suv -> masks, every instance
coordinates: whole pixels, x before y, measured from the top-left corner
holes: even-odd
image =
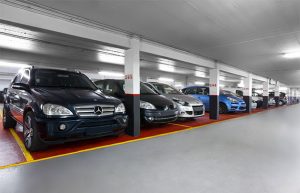
[[[121,134],[127,125],[127,115],[125,115],[125,108],[123,103],[117,99],[103,94],[93,83],[88,77],[81,73],[61,70],[45,69],[27,68],[21,70],[14,79],[7,91],[6,99],[3,110],[3,127],[6,129],[15,127],[16,123],[22,124],[25,147],[30,151],[34,151],[45,148],[49,144],[55,144],[82,139],[98,137],[102,136],[115,135]]]
[[[141,114],[142,122],[151,123],[165,123],[177,121],[176,120],[178,116],[178,111],[176,103],[157,93],[151,89],[142,82],[140,84],[140,110]],[[118,98],[124,101],[125,99],[124,80],[104,79],[106,80],[99,80],[94,82],[104,93]]]
[[[160,94],[177,103],[177,104],[179,111],[179,117],[184,118],[193,118],[203,116],[205,113],[205,109],[203,104],[202,101],[200,101],[191,96],[185,95],[181,92],[171,86],[167,84],[156,82],[147,82],[149,83],[144,83],[148,86],[153,90]]]
[[[222,90],[220,91],[219,102],[219,113],[221,114],[229,112],[241,112],[246,110],[246,104],[243,99],[239,98],[235,93],[228,91]],[[192,86],[182,89],[183,93],[191,95],[195,98],[202,101],[204,103],[205,107],[205,108],[208,112],[210,108],[209,105],[209,87],[201,86]]]

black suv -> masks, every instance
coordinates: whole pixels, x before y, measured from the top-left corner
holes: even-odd
[[[141,114],[142,122],[147,123],[166,123],[176,121],[178,116],[178,109],[176,103],[157,93],[141,82],[140,85],[140,110]],[[104,93],[118,98],[124,101],[125,99],[124,80],[105,79],[107,80],[99,80],[94,82]]]
[[[49,144],[54,144],[83,139],[111,135],[117,135],[123,132],[127,125],[127,115],[125,115],[125,108],[122,102],[118,99],[103,94],[88,77],[81,73],[61,70],[45,69],[27,68],[20,71],[14,79],[7,91],[6,99],[3,110],[3,127],[6,129],[14,127],[17,122],[23,125],[24,144],[28,150],[35,151],[44,148]]]

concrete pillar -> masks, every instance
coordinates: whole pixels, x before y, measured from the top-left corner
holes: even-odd
[[[249,73],[248,77],[244,78],[244,85],[243,94],[243,98],[246,104],[246,112],[250,113],[252,109],[252,75],[253,74]]]
[[[138,37],[134,37],[130,39],[130,49],[126,50],[125,53],[125,89],[124,89],[126,94],[125,98],[125,102],[127,113],[129,117],[128,127],[126,133],[132,136],[136,136],[140,135],[140,40]]]
[[[274,95],[274,99],[276,103],[276,107],[280,106],[279,105],[279,104],[280,96],[279,98],[280,94],[279,90],[280,88],[279,83],[277,80],[276,82]]]
[[[210,69],[209,71],[210,75],[209,84],[209,93],[210,97],[209,104],[210,114],[209,112],[210,118],[211,119],[215,119],[216,121],[219,117],[219,91],[220,93],[219,85],[219,81],[220,73],[218,68],[214,68],[216,69]]]
[[[266,109],[268,108],[269,94],[269,80],[267,80],[267,81],[263,83],[263,108]]]

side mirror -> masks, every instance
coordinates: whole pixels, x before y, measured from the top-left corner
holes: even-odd
[[[3,90],[3,94],[7,94],[7,88],[4,88]]]
[[[29,85],[21,83],[14,83],[13,85],[12,83],[12,88],[15,89],[28,91],[29,89]]]

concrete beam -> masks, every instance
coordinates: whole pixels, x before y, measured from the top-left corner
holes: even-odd
[[[226,64],[221,63],[217,63],[219,70],[225,72],[237,75],[244,77],[248,77],[249,73],[247,72],[234,67],[226,65]]]
[[[129,39],[126,34],[111,30],[100,28],[100,26],[89,22],[68,14],[60,12],[55,12],[52,10],[45,10],[45,8],[41,8],[30,4],[22,5],[13,4],[8,5],[3,3],[8,3],[5,1],[0,1],[0,20],[19,24],[38,28],[52,31],[84,38],[101,42],[105,44],[112,45],[123,48],[129,48]]]
[[[190,53],[186,52],[167,46],[157,43],[145,40],[141,40],[141,52],[143,52],[159,56],[165,57],[176,60],[193,64],[197,66],[205,67],[210,68],[215,68],[215,64],[214,61],[207,59],[201,57]]]

